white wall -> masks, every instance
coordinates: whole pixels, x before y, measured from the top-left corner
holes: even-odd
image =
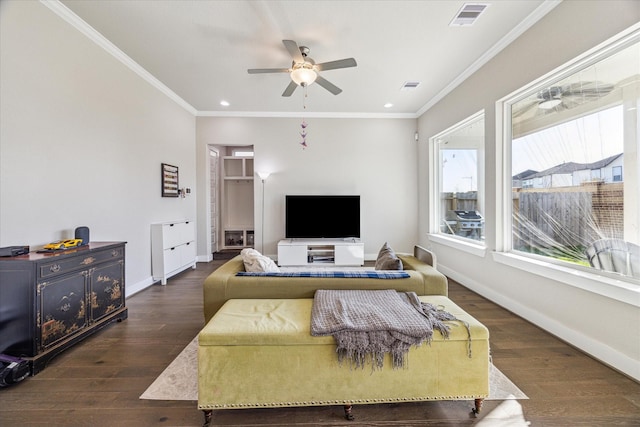
[[[180,199],[161,198],[160,165],[163,161],[180,167],[180,185],[195,188],[195,118],[39,2],[2,1],[0,8],[0,246],[29,245],[36,250],[49,241],[73,237],[76,226],[89,226],[91,241],[126,241],[126,268],[127,294],[151,283],[150,223],[178,218],[195,218],[195,197]]]
[[[284,199],[286,194],[355,194],[361,196],[361,232],[366,258],[375,258],[381,245],[386,241],[398,252],[411,252],[416,241],[417,219],[417,144],[414,139],[416,119],[342,119],[306,118],[308,147],[303,150],[299,133],[302,119],[282,118],[242,118],[198,117],[197,122],[197,153],[206,153],[206,144],[223,145],[244,145],[253,144],[255,153],[254,170],[272,172],[265,185],[265,212],[264,253],[276,257],[278,240],[284,238]],[[198,235],[205,235],[207,231],[202,229],[206,215],[206,159],[198,158]],[[261,229],[262,184],[256,174],[254,195],[256,248],[262,249]],[[199,242],[198,253],[202,254],[204,242]]]
[[[497,161],[495,102],[515,90],[538,78],[632,25],[640,20],[640,1],[572,1],[563,2],[544,18],[446,97],[419,118],[420,141],[419,148],[420,167],[419,172],[419,222],[420,243],[430,247],[436,252],[440,269],[451,277],[631,376],[640,380],[640,318],[639,301],[625,302],[607,297],[496,262],[490,252],[499,246],[496,237],[498,211],[495,190],[499,184],[500,165]],[[486,202],[485,207],[487,252],[482,256],[461,251],[453,247],[430,241],[427,236],[429,220],[428,183],[428,138],[438,133],[481,109],[485,109],[486,179]]]

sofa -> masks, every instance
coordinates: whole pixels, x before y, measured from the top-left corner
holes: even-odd
[[[413,254],[396,254],[402,263],[402,268],[408,277],[390,279],[368,278],[314,277],[242,276],[237,273],[245,271],[242,255],[232,258],[209,275],[205,280],[203,286],[205,324],[209,322],[215,313],[230,299],[286,299],[313,298],[315,291],[319,289],[365,289],[370,290],[393,289],[404,292],[414,292],[418,295],[435,295],[448,296],[448,284],[446,276],[437,271],[435,255],[426,249],[415,245]]]

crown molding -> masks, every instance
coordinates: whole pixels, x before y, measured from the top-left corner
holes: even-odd
[[[438,102],[442,99],[488,62],[495,56],[541,19],[563,1],[561,0],[546,0],[507,34],[502,38],[471,65],[431,99],[420,109],[415,113],[418,117],[422,115]]]
[[[196,114],[197,117],[241,117],[264,118],[334,118],[357,119],[416,119],[419,117],[414,113],[351,113],[329,112],[270,112],[264,111],[260,112],[232,111],[198,111]]]
[[[165,85],[96,30],[58,0],[40,0],[40,2],[73,27],[110,54],[144,80],[196,117],[242,117],[265,118],[298,118],[302,117],[315,118],[400,119],[415,119],[419,116],[414,113],[401,113],[397,114],[381,113],[343,113],[337,112],[325,113],[321,112],[315,113],[253,111],[249,112],[237,111],[199,111]]]
[[[109,53],[139,76],[194,116],[197,114],[197,110],[165,85],[156,78],[97,31],[69,9],[58,0],[40,0],[40,2],[92,41]]]
[[[117,47],[58,0],[41,0],[39,1],[60,17],[114,57],[150,84],[175,102],[181,107],[196,117],[243,117],[266,118],[298,118],[302,117],[317,118],[380,119],[417,119],[501,51],[559,4],[563,0],[547,0],[517,26],[430,100],[415,113],[343,113],[337,112],[325,113],[321,112],[315,113],[283,112],[199,111],[174,92]]]

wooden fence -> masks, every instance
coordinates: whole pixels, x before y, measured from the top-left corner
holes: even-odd
[[[537,189],[518,189],[513,192],[513,247],[517,249],[570,247],[577,248],[584,248],[594,241],[604,238],[624,238],[624,206],[623,183],[608,184],[602,183],[586,183],[580,186]],[[443,216],[449,210],[477,210],[477,191],[459,193],[442,193]]]
[[[623,238],[623,209],[621,185],[602,184],[600,185],[587,185],[579,187],[568,187],[544,189],[527,189],[514,193],[513,215],[514,227],[514,248],[531,247],[553,247],[557,246],[586,247],[593,241],[604,238]],[[609,201],[604,204],[602,200]]]

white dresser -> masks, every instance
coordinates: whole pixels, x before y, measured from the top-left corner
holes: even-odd
[[[168,278],[190,267],[196,268],[196,260],[195,223],[188,220],[178,220],[151,224],[152,273],[153,279],[161,281],[162,285],[166,285]]]

